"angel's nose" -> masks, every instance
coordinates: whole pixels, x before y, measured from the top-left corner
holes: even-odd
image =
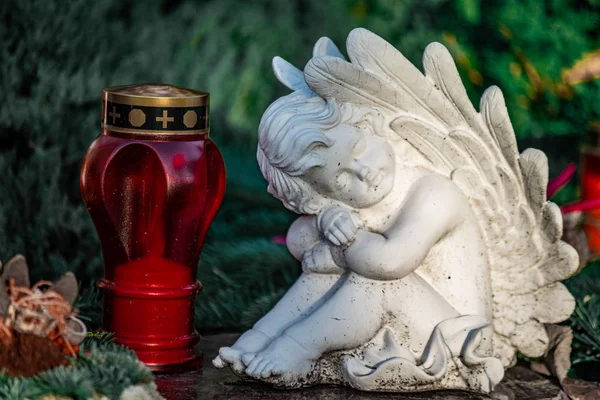
[[[368,179],[371,173],[371,171],[369,167],[363,165],[363,166],[360,167],[358,171],[358,176],[361,181],[364,181]]]

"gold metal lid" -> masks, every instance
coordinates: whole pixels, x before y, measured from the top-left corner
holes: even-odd
[[[142,84],[103,89],[102,127],[108,130],[127,133],[170,135],[205,134],[209,133],[209,93],[196,91],[166,84]]]

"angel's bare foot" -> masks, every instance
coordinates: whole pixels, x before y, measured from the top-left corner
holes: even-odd
[[[309,375],[314,366],[316,360],[311,357],[309,351],[294,339],[284,334],[272,341],[266,349],[256,354],[248,353],[243,356],[243,361],[246,366],[245,374],[256,379],[262,379],[273,378],[268,380],[288,387],[297,386]]]
[[[219,355],[213,361],[213,365],[218,368],[223,368],[228,365],[232,368],[233,371],[239,374],[243,373],[246,367],[242,361],[242,357],[245,353],[254,352],[258,352],[263,349],[271,342],[272,338],[261,332],[254,329],[250,329],[239,338],[233,346],[220,348]]]

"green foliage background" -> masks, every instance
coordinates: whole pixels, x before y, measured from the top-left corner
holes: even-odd
[[[228,172],[228,189],[224,204],[210,230],[202,256],[199,277],[205,288],[197,303],[197,324],[202,332],[246,329],[275,302],[300,272],[299,264],[271,237],[284,234],[294,217],[268,195],[254,158],[258,122],[267,105],[286,91],[271,74],[270,61],[276,54],[301,67],[310,57],[312,46],[320,36],[330,36],[343,50],[345,37],[353,27],[364,26],[388,40],[419,66],[424,47],[431,41],[442,41],[453,53],[475,105],[484,89],[495,83],[502,88],[522,148],[533,145],[548,152],[553,175],[569,162],[578,159],[578,146],[589,125],[600,115],[600,79],[569,85],[563,73],[590,52],[600,48],[600,0],[505,0],[345,0],[333,1],[311,0],[210,1],[112,0],[97,1],[5,0],[0,5],[0,259],[6,260],[18,252],[26,255],[35,279],[51,279],[68,270],[75,271],[86,289],[103,273],[98,240],[79,193],[79,169],[87,147],[99,132],[102,87],[145,82],[165,82],[211,92],[211,134],[225,155]],[[92,325],[97,324],[97,295],[88,289],[86,302]]]

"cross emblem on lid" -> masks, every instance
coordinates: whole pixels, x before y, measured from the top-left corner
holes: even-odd
[[[116,110],[116,106],[113,106],[112,108],[112,112],[109,112],[109,118],[112,118],[112,124],[114,125],[116,121],[117,118],[120,118],[120,113],[117,113]]]
[[[156,121],[158,122],[162,122],[162,128],[165,129],[168,127],[168,123],[174,121],[174,117],[170,117],[168,116],[168,112],[167,110],[163,110],[163,112],[162,117],[156,117]]]

